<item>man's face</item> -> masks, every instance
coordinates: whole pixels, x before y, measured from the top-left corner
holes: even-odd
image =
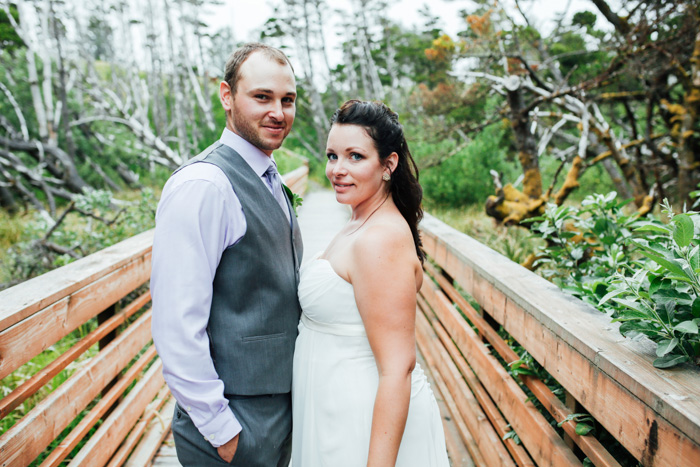
[[[232,95],[226,83],[222,83],[220,95],[223,107],[227,112],[227,127],[269,155],[282,145],[283,141],[290,131],[295,117],[296,84],[294,75],[289,65],[283,65],[259,52],[253,52],[240,67],[240,77],[236,87],[236,92]]]

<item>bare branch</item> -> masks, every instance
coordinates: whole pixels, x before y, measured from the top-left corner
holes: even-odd
[[[613,12],[605,0],[591,0],[592,2],[609,22],[613,25],[618,32],[624,35],[628,34],[630,30],[630,27],[627,21],[619,16]]]
[[[23,114],[17,102],[12,94],[8,88],[0,81],[0,88],[5,94],[13,108],[18,118],[23,139],[26,141],[29,140],[29,136],[28,131],[27,124]]]

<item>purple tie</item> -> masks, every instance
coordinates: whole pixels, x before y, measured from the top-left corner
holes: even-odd
[[[264,175],[265,175],[272,193],[285,214],[288,220],[291,221],[280,178],[278,171],[274,162],[271,163]]]

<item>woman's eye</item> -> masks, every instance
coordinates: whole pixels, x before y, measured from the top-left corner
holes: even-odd
[[[351,153],[351,157],[352,159],[357,161],[363,159],[363,156],[357,153]]]
[[[327,156],[328,160],[335,160],[337,159],[337,155],[332,153],[328,153]]]

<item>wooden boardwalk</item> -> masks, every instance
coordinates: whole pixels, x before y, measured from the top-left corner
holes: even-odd
[[[426,213],[420,228],[427,256],[423,286],[418,295],[416,335],[421,365],[428,374],[445,423],[446,440],[452,466],[581,465],[585,456],[597,467],[618,467],[636,461],[643,465],[700,465],[700,370],[690,365],[676,371],[657,370],[651,365],[656,354],[650,342],[623,339],[608,317],[560,290],[556,286]],[[30,397],[39,396],[42,401],[0,436],[0,465],[29,465],[50,447],[51,452],[41,465],[60,467],[80,442],[85,442],[70,464],[145,466],[154,464],[154,454],[161,449],[155,465],[178,465],[169,432],[172,403],[151,338],[150,293],[146,290],[151,270],[153,230],[137,235],[60,268],[0,292],[0,378],[7,377],[67,335],[97,317],[98,326],[0,400],[0,418],[4,418]],[[333,193],[312,189],[300,211],[307,261],[323,250],[348,217],[348,209],[335,203]],[[629,452],[617,448],[612,452],[594,435],[578,435],[575,413],[588,413]],[[549,376],[515,375],[502,363],[520,360],[512,345],[515,341],[528,352]],[[54,377],[98,342],[99,351],[53,391],[41,391]],[[285,175],[285,182],[296,192],[308,191],[308,168],[303,166]],[[68,427],[70,432],[52,449],[52,444]],[[79,423],[66,415],[86,412]],[[545,383],[551,376],[561,385],[552,388]],[[565,401],[552,391],[563,391]]]
[[[303,237],[304,249],[303,263],[311,259],[318,253],[323,251],[349,218],[350,211],[347,207],[336,202],[334,193],[328,190],[316,190],[305,194],[298,218]],[[459,435],[446,407],[436,387],[427,365],[420,354],[418,360],[427,376],[440,407],[443,416],[448,444],[452,442],[456,445],[460,444]],[[152,465],[156,467],[175,467],[180,465],[177,460],[172,433],[166,439],[155,458]],[[465,449],[460,459],[452,459],[452,467],[470,467],[474,465]]]

